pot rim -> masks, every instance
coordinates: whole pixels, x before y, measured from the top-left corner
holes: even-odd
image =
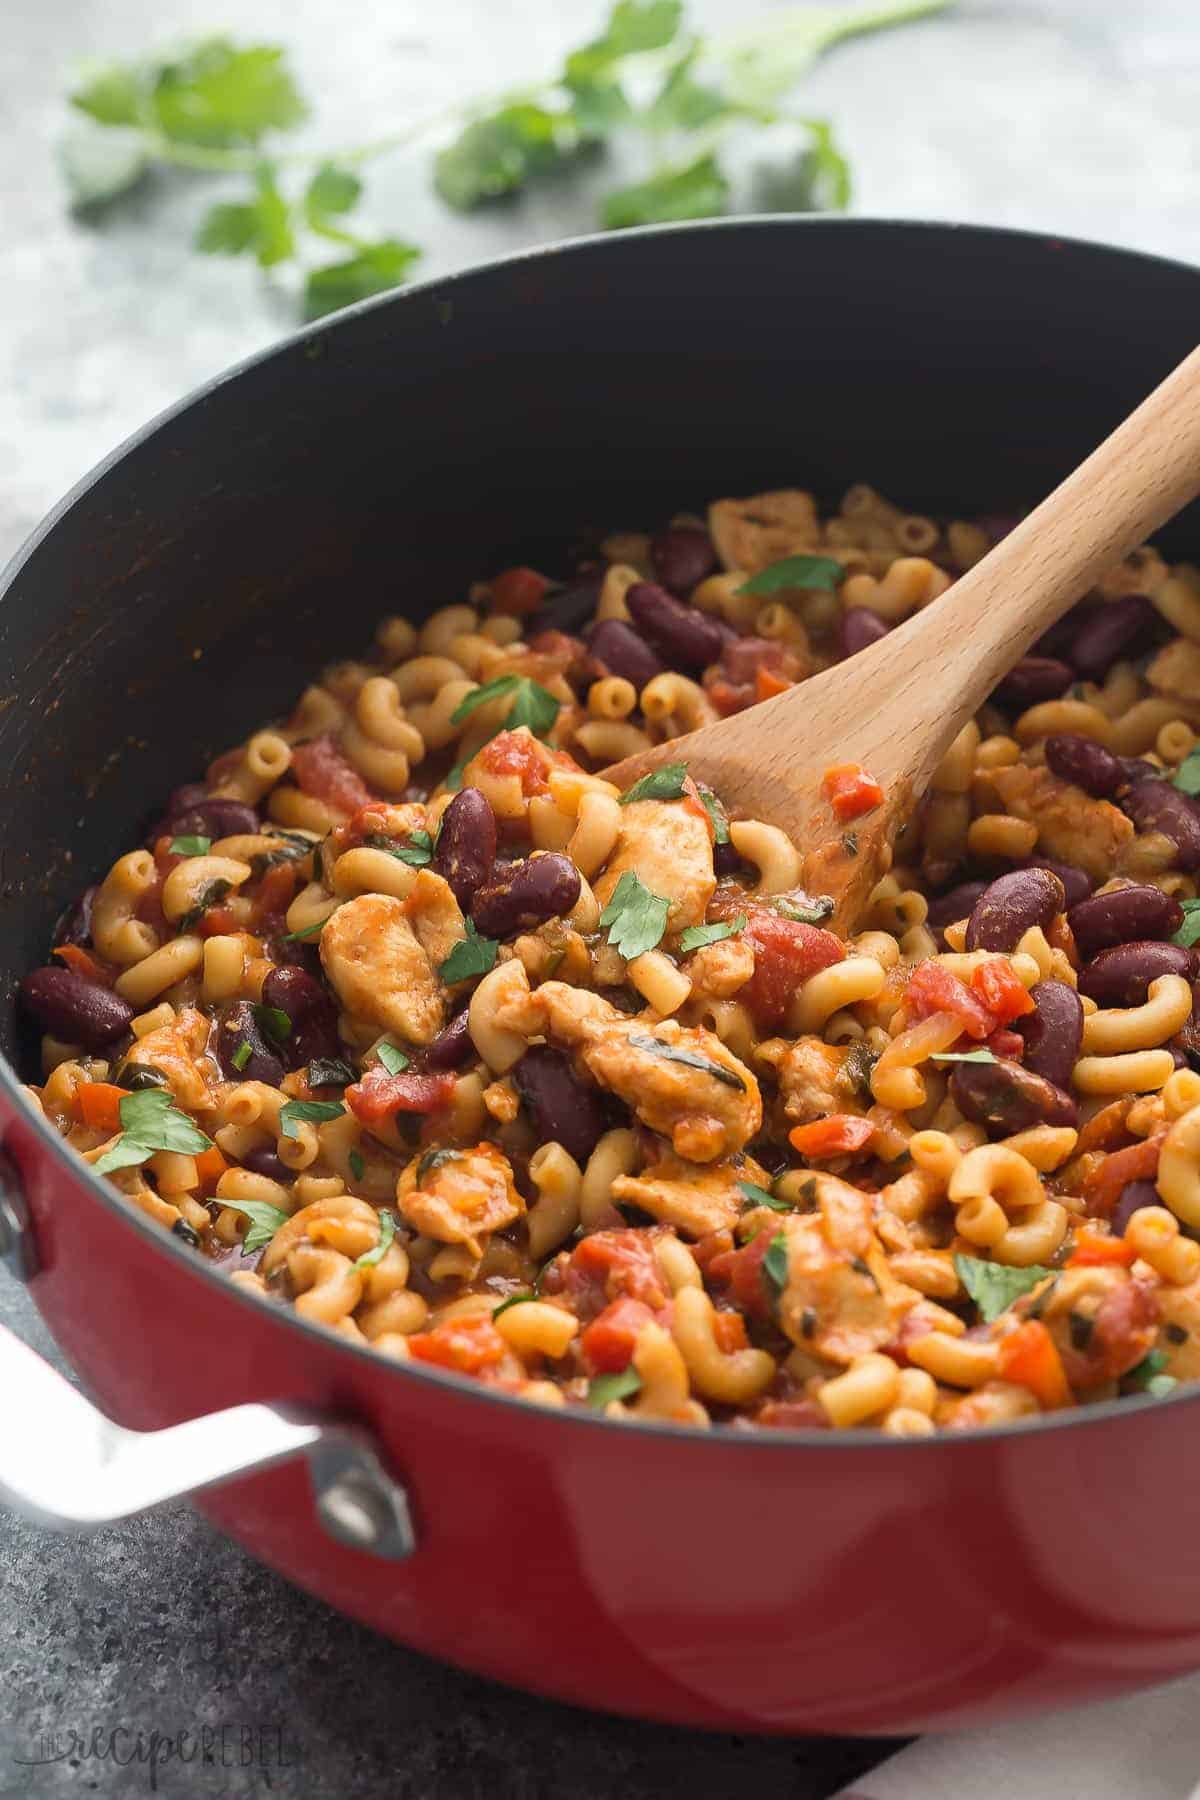
[[[718,1424],[714,1434],[664,1421],[613,1419],[586,1408],[546,1409],[437,1366],[395,1362],[307,1320],[293,1308],[269,1309],[135,1208],[78,1157],[22,1092],[23,1085],[7,1057],[0,1053],[0,1091],[46,1146],[64,1178],[75,1182],[114,1217],[229,1300],[284,1330],[298,1331],[328,1354],[364,1360],[380,1383],[381,1405],[387,1407],[387,1384],[417,1380],[436,1391],[449,1389],[463,1401],[506,1408],[527,1420],[533,1412],[567,1426],[616,1431],[626,1440],[649,1437],[695,1447],[736,1442],[761,1450],[947,1455],[966,1452],[981,1440],[1007,1442],[1037,1434],[1099,1428],[1116,1417],[1127,1418],[1151,1408],[1200,1402],[1200,1381],[1165,1396],[1129,1396],[1015,1422],[910,1438],[791,1428],[740,1431]],[[29,562],[69,512],[129,454],[220,388],[300,345],[333,333],[368,312],[451,295],[461,286],[519,264],[623,250],[625,244],[677,235],[824,232],[894,235],[925,233],[956,241],[1002,240],[1183,273],[1200,282],[1200,270],[1182,260],[1089,238],[1032,229],[934,219],[875,216],[752,214],[635,228],[615,234],[595,232],[532,246],[374,296],[299,328],[217,373],[139,426],[72,485],[0,570],[0,607]]]

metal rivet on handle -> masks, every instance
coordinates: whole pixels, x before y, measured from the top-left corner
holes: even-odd
[[[396,1561],[408,1557],[417,1545],[406,1494],[387,1474],[373,1453],[364,1448],[351,1452],[332,1453],[323,1447],[310,1457],[318,1518],[329,1535],[349,1547]]]
[[[17,1173],[10,1159],[0,1152],[0,1260],[15,1278],[24,1283],[29,1281],[37,1271],[38,1264],[28,1211]]]

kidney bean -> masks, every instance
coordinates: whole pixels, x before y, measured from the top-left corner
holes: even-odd
[[[274,1088],[280,1087],[284,1073],[283,1063],[266,1039],[256,1019],[250,1001],[238,1001],[231,1006],[217,1026],[215,1047],[218,1060],[227,1078],[232,1080],[261,1081]],[[249,1054],[239,1067],[235,1059],[244,1043],[249,1045]]]
[[[964,1117],[1002,1136],[1043,1124],[1074,1127],[1077,1122],[1077,1108],[1070,1095],[1040,1075],[1013,1061],[1002,1060],[989,1064],[955,1064],[948,1084],[951,1097]]]
[[[576,904],[581,890],[579,872],[569,858],[559,853],[548,853],[496,867],[487,882],[476,892],[471,910],[478,931],[484,936],[502,938],[533,928],[551,918],[566,914]]]
[[[129,1029],[135,1010],[112,990],[66,968],[47,965],[24,976],[19,988],[20,998],[45,1031],[66,1042],[77,1044],[90,1051],[99,1051]]]
[[[474,1056],[475,1052],[469,1029],[469,1008],[463,1008],[428,1046],[422,1057],[422,1069],[437,1071],[446,1071],[456,1069]]]
[[[278,1055],[293,1069],[306,1065],[316,1058],[334,1058],[340,1054],[337,1007],[327,990],[315,976],[294,965],[270,970],[262,989],[262,1004],[282,1010],[291,1021],[292,1030],[289,1036],[277,1049]]]
[[[673,667],[694,672],[717,659],[730,635],[715,618],[677,600],[660,585],[644,582],[633,585],[626,594],[626,605],[635,624],[658,653]]]
[[[1165,779],[1165,771],[1159,766],[1143,758],[1122,756],[1117,759],[1121,765],[1126,783],[1131,787],[1142,781]]]
[[[1049,628],[1033,645],[1029,654],[1035,657],[1070,661],[1072,645],[1086,624],[1103,603],[1093,599],[1078,602],[1054,625]]]
[[[569,1058],[548,1046],[535,1045],[525,1052],[513,1071],[517,1089],[528,1112],[540,1143],[556,1141],[581,1165],[587,1160],[606,1128],[607,1122],[600,1098],[594,1089],[584,1087],[575,1076]]]
[[[1051,735],[1045,741],[1045,759],[1052,773],[1061,779],[1075,784],[1094,797],[1107,799],[1126,783],[1126,776],[1118,758],[1098,743],[1079,734],[1064,733]]]
[[[146,841],[151,847],[159,836],[204,836],[214,840],[233,835],[256,834],[261,830],[260,820],[254,808],[233,798],[204,796],[185,808],[169,812],[151,828]]]
[[[1072,907],[1068,913],[1068,921],[1081,957],[1087,962],[1108,947],[1133,941],[1168,938],[1180,927],[1184,911],[1177,901],[1150,884],[1132,884],[1126,887],[1094,895]]]
[[[685,596],[717,568],[717,556],[707,531],[700,527],[672,526],[657,534],[651,542],[651,559],[659,582],[674,594]]]
[[[252,1148],[242,1153],[240,1160],[242,1165],[253,1172],[278,1182],[288,1184],[295,1179],[295,1171],[290,1169],[284,1164],[275,1151],[266,1146]]]
[[[987,881],[980,879],[959,884],[929,903],[927,922],[931,930],[939,930],[947,925],[969,917],[976,903],[989,885]]]
[[[1024,710],[1034,705],[1059,697],[1074,680],[1074,672],[1070,665],[1055,658],[1027,656],[1020,660],[996,688],[996,698],[1009,709]]]
[[[890,627],[871,609],[863,607],[851,607],[842,614],[839,624],[839,642],[842,658],[849,658],[888,634]]]
[[[713,856],[714,873],[720,877],[728,877],[736,875],[743,865],[742,859],[731,842],[714,845]]]
[[[481,790],[467,786],[452,800],[443,817],[436,851],[431,865],[433,872],[447,880],[461,908],[468,909],[476,892],[490,875],[495,860],[497,840],[496,820],[490,804]]]
[[[609,674],[629,680],[638,691],[657,675],[663,673],[666,666],[634,628],[624,620],[608,619],[597,623],[588,635],[588,646],[592,656]]]
[[[1075,989],[1054,978],[1036,983],[1030,991],[1036,1010],[1017,1019],[1013,1025],[1025,1043],[1024,1063],[1026,1068],[1061,1090],[1066,1090],[1081,1049],[1084,1011]]]
[[[1188,797],[1169,781],[1146,779],[1135,784],[1120,800],[1121,807],[1140,832],[1160,832],[1175,844],[1177,865],[1186,872],[1200,867],[1200,813]]]
[[[1139,1005],[1146,1001],[1149,984],[1162,975],[1173,974],[1191,981],[1196,974],[1196,956],[1192,950],[1170,943],[1152,940],[1141,940],[1121,944],[1102,950],[1079,975],[1079,991],[1101,1006],[1124,1007]]]
[[[1120,659],[1157,615],[1151,602],[1142,595],[1132,594],[1099,606],[1077,635],[1067,653],[1080,677],[1098,682],[1105,678],[1113,664]]]
[[[1046,928],[1066,904],[1064,884],[1048,870],[1031,868],[1011,871],[990,882],[974,905],[967,925],[966,946],[968,950],[1013,950],[1026,931],[1035,926]]]
[[[1083,870],[1073,865],[1062,863],[1053,859],[1035,855],[1020,860],[1015,866],[1024,869],[1037,868],[1050,871],[1062,882],[1066,896],[1066,905],[1070,907],[1087,898],[1091,893],[1095,884],[1090,876]]]
[[[1162,1205],[1155,1183],[1147,1179],[1139,1179],[1127,1183],[1122,1189],[1110,1218],[1110,1225],[1114,1235],[1123,1236],[1134,1212],[1143,1208]]]
[[[55,928],[53,943],[55,947],[69,945],[85,946],[91,943],[92,913],[98,886],[93,884],[62,914]]]
[[[581,632],[593,617],[599,599],[601,580],[600,575],[585,575],[574,580],[548,595],[544,603],[526,622],[525,635],[528,639],[546,631],[557,631],[573,636]]]

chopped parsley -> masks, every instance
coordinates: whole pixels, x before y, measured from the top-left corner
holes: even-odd
[[[771,1240],[764,1257],[762,1266],[765,1276],[773,1285],[777,1294],[782,1293],[788,1282],[788,1245],[786,1233],[779,1231]]]
[[[290,1038],[292,1030],[292,1020],[283,1009],[256,1003],[253,1008],[254,1017],[264,1035],[277,1044],[283,1044]]]
[[[722,1083],[741,1091],[745,1091],[745,1083],[739,1075],[720,1064],[694,1052],[666,1042],[647,1033],[631,1033],[627,1041],[630,1047],[644,1051],[665,1061],[673,1062],[701,1072]]]
[[[169,848],[171,853],[186,858],[205,855],[211,849],[212,839],[201,835],[183,835],[172,839]]]
[[[356,1260],[354,1266],[360,1269],[369,1269],[380,1262],[394,1239],[396,1224],[394,1215],[389,1210],[383,1210],[378,1214],[379,1226],[379,1240],[373,1248],[359,1256]]]
[[[1200,942],[1200,898],[1180,901],[1185,916],[1182,924],[1171,940],[1174,944],[1189,948]]]
[[[1011,1267],[960,1254],[954,1256],[954,1266],[964,1287],[977,1306],[984,1322],[991,1323],[1011,1306],[1015,1300],[1030,1292],[1052,1273],[1048,1268],[1038,1265]]]
[[[300,1122],[323,1123],[343,1115],[346,1109],[342,1101],[308,1101],[290,1100],[281,1108],[279,1119],[282,1136],[295,1139],[298,1135],[297,1127]]]
[[[515,1293],[504,1300],[493,1311],[490,1317],[493,1321],[505,1312],[515,1306],[536,1300],[538,1296],[532,1292],[526,1293]]]
[[[396,1075],[408,1068],[410,1058],[397,1047],[388,1041],[384,1040],[375,1046],[375,1052],[379,1062],[385,1068],[389,1075]]]
[[[739,1180],[737,1184],[748,1203],[748,1208],[763,1207],[779,1213],[792,1212],[794,1209],[790,1203],[775,1196],[768,1190],[750,1181]]]
[[[499,946],[498,941],[480,936],[471,920],[466,919],[467,936],[456,944],[439,968],[439,977],[448,985],[489,973],[495,965]]]
[[[713,827],[715,845],[720,846],[730,843],[728,819],[726,812],[712,790],[706,787],[698,787],[700,798],[708,814]]]
[[[840,562],[828,557],[804,554],[799,554],[784,558],[764,568],[742,585],[738,594],[767,596],[798,589],[834,591],[842,579],[844,571]]]
[[[931,1053],[930,1060],[941,1063],[994,1064],[999,1060],[992,1051],[982,1048],[968,1052],[951,1052]]]
[[[452,724],[461,724],[478,709],[493,700],[512,693],[514,700],[501,729],[512,730],[527,726],[536,737],[544,737],[552,728],[558,716],[561,704],[549,691],[528,677],[511,674],[499,677],[476,688],[461,701],[451,716]]]
[[[670,901],[646,888],[634,872],[628,870],[622,876],[610,900],[600,915],[600,926],[608,928],[610,944],[628,961],[658,946],[664,934],[670,909]]]
[[[625,1399],[638,1393],[643,1385],[641,1375],[631,1366],[625,1370],[615,1373],[601,1375],[592,1379],[587,1390],[587,1403],[594,1408],[602,1409],[612,1402]]]
[[[803,904],[782,896],[767,901],[772,908],[791,921],[813,925],[820,925],[834,913],[835,903],[831,896],[823,895],[813,898],[809,903]]]
[[[212,1140],[196,1126],[190,1117],[174,1106],[169,1092],[158,1087],[123,1095],[119,1103],[121,1135],[93,1166],[96,1173],[103,1174],[122,1168],[140,1166],[158,1151],[172,1151],[184,1154],[198,1154],[212,1147]]]
[[[361,1153],[357,1148],[352,1148],[349,1153],[348,1160],[349,1166],[355,1179],[361,1181],[365,1173],[365,1162]]]
[[[673,762],[665,765],[645,775],[619,796],[619,804],[624,805],[646,799],[673,800],[682,797],[687,776],[687,765],[683,762]]]
[[[325,917],[304,928],[285,934],[282,942],[310,940],[319,936],[328,920],[339,907],[334,906]],[[339,906],[344,902],[338,902]]]
[[[289,1215],[280,1208],[266,1202],[240,1201],[222,1198],[221,1205],[246,1215],[250,1223],[241,1243],[242,1256],[248,1255],[270,1243],[276,1232],[287,1222]]]
[[[252,1046],[248,1038],[239,1043],[234,1051],[231,1059],[233,1066],[239,1073],[244,1071],[253,1053]]]
[[[307,1067],[306,1078],[310,1088],[333,1086],[345,1087],[356,1081],[357,1075],[350,1065],[341,1059],[314,1059]]]
[[[686,928],[681,934],[679,946],[681,953],[685,955],[714,943],[722,941],[744,930],[748,922],[746,914],[739,914],[733,921]]]
[[[412,867],[425,867],[432,861],[434,850],[433,839],[427,831],[420,830],[412,833],[404,844],[398,844],[381,834],[372,833],[364,840],[367,846],[378,849]]]
[[[1173,778],[1173,785],[1185,794],[1191,797],[1200,796],[1200,746],[1188,753],[1177,769]]]
[[[1157,1397],[1170,1393],[1178,1384],[1176,1378],[1164,1373],[1168,1358],[1161,1349],[1154,1348],[1146,1356],[1125,1378],[1135,1389]]]

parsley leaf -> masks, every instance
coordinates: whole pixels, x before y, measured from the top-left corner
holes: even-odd
[[[580,146],[580,131],[572,112],[521,101],[470,123],[456,140],[437,154],[434,164],[434,186],[439,196],[455,210],[466,211],[520,190],[532,176],[548,173]]]
[[[385,1039],[374,1047],[380,1064],[385,1068],[389,1075],[395,1075],[408,1068],[410,1058],[397,1047]]]
[[[982,1048],[965,1053],[945,1052],[932,1054],[930,1060],[941,1063],[995,1064],[998,1060],[994,1053],[986,1048]]]
[[[269,1203],[222,1199],[222,1205],[245,1215],[250,1220],[250,1225],[241,1242],[242,1256],[247,1255],[269,1243],[277,1231],[287,1222],[289,1215],[281,1209]]]
[[[955,1268],[967,1292],[977,1305],[984,1322],[990,1323],[1011,1306],[1016,1299],[1029,1292],[1050,1275],[1052,1271],[1042,1266],[1011,1267],[959,1254],[954,1257]]]
[[[660,222],[683,221],[723,214],[727,208],[730,190],[728,181],[711,153],[685,166],[663,170],[645,181],[611,191],[602,202],[601,217],[605,229],[620,229]]]
[[[254,200],[242,203],[221,203],[211,207],[200,224],[195,246],[204,254],[253,254],[261,268],[269,268],[289,259],[295,254],[296,242],[291,219],[291,210],[278,185],[274,170],[268,165],[263,165],[256,175]]]
[[[1181,903],[1185,916],[1182,924],[1171,940],[1174,944],[1190,948],[1200,941],[1200,898],[1182,900]]]
[[[489,973],[495,965],[499,945],[498,941],[479,936],[472,921],[468,919],[466,923],[467,936],[455,945],[439,969],[439,976],[448,985]]]
[[[610,944],[628,961],[659,945],[664,934],[671,902],[646,888],[634,872],[628,871],[623,874],[609,902],[600,915],[600,926],[608,928]]]
[[[396,1222],[393,1213],[388,1210],[383,1210],[378,1213],[379,1227],[379,1240],[373,1248],[359,1256],[356,1260],[354,1266],[360,1269],[368,1269],[378,1264],[386,1253],[395,1236]]]
[[[293,932],[285,934],[282,941],[303,941],[318,938],[331,915],[338,909],[336,905],[326,916],[310,925]]]
[[[1170,1392],[1178,1385],[1177,1379],[1164,1373],[1168,1358],[1163,1350],[1154,1347],[1124,1378],[1136,1388],[1159,1398]]]
[[[307,1067],[306,1078],[310,1088],[329,1086],[348,1086],[357,1079],[356,1073],[347,1062],[341,1059],[314,1059]]]
[[[516,1293],[509,1296],[496,1307],[491,1314],[492,1321],[511,1308],[520,1304],[536,1300],[538,1296],[532,1292],[526,1293]]]
[[[554,725],[560,709],[560,702],[543,687],[529,678],[511,674],[499,677],[476,688],[461,701],[451,716],[452,724],[461,724],[480,707],[509,693],[514,694],[514,700],[502,729],[516,729],[523,725],[528,726],[535,736],[544,737]]]
[[[365,841],[368,846],[381,849],[398,860],[413,867],[425,867],[433,860],[433,839],[427,831],[419,830],[412,833],[406,843],[398,845],[381,834],[369,834]]]
[[[245,1070],[253,1053],[252,1046],[248,1038],[244,1040],[236,1046],[231,1059],[233,1066],[239,1073]]]
[[[733,921],[686,928],[681,934],[679,942],[680,951],[685,955],[710,944],[722,941],[744,930],[748,922],[746,914],[738,914]]]
[[[836,904],[830,895],[815,896],[809,904],[802,904],[779,895],[767,902],[784,917],[794,922],[819,925],[833,914]]]
[[[842,579],[844,572],[842,564],[829,557],[801,554],[782,559],[764,568],[742,585],[739,594],[768,596],[797,589],[812,589],[833,591]]]
[[[699,787],[700,798],[708,814],[713,827],[715,844],[719,846],[730,842],[730,836],[727,815],[722,805],[710,788]]]
[[[292,130],[304,121],[309,111],[288,69],[282,48],[264,45],[237,48],[227,37],[214,37],[195,44],[178,57],[162,65],[153,86],[151,105],[159,127],[166,137],[179,142],[216,148],[244,144],[255,145],[267,131]]]
[[[346,1110],[343,1101],[308,1101],[290,1100],[282,1107],[279,1116],[280,1131],[283,1137],[292,1138],[298,1137],[297,1125],[301,1122],[321,1123],[342,1116]]]
[[[285,1044],[292,1034],[292,1019],[283,1009],[256,1003],[253,1008],[253,1015],[264,1035],[277,1044]]]
[[[72,106],[102,126],[137,126],[140,120],[147,75],[142,65],[107,64],[95,66],[88,70],[82,84],[68,97]]]
[[[586,1396],[588,1405],[601,1410],[613,1401],[626,1399],[638,1393],[643,1385],[641,1377],[631,1364],[625,1371],[597,1376],[590,1381]]]
[[[306,217],[312,224],[323,225],[331,218],[352,210],[362,196],[363,186],[361,179],[352,171],[327,163],[319,168],[306,189],[303,202]]]
[[[639,1049],[664,1061],[672,1062],[697,1070],[726,1085],[741,1091],[745,1091],[745,1083],[735,1072],[712,1060],[697,1053],[670,1043],[649,1033],[631,1033],[627,1041],[632,1048]]]
[[[1200,796],[1200,747],[1189,752],[1179,765],[1173,778],[1173,785],[1185,794],[1192,797]]]
[[[152,1087],[124,1095],[119,1103],[119,1115],[122,1131],[117,1141],[93,1166],[96,1173],[103,1174],[115,1169],[140,1165],[158,1151],[173,1151],[185,1154],[197,1154],[212,1147],[212,1140],[196,1126],[190,1117],[175,1107],[168,1091]]]
[[[197,835],[193,836],[186,835],[172,838],[169,848],[171,853],[184,857],[193,857],[207,854],[211,847],[211,838]]]
[[[399,239],[385,238],[373,243],[360,243],[350,257],[313,269],[307,277],[304,295],[304,315],[307,321],[316,320],[353,303],[390,290],[404,283],[412,266],[422,254],[418,247]]]
[[[360,1151],[356,1147],[349,1150],[348,1161],[352,1174],[356,1180],[361,1180],[365,1172],[365,1161]]]
[[[795,1210],[790,1203],[775,1196],[768,1190],[750,1181],[738,1180],[738,1187],[749,1203],[748,1210],[755,1207],[764,1207],[778,1213],[787,1213]]]
[[[664,765],[639,779],[619,797],[619,804],[624,805],[645,799],[672,800],[682,797],[687,776],[687,765],[681,761]]]
[[[762,1266],[764,1273],[773,1285],[777,1294],[782,1293],[788,1282],[788,1243],[786,1234],[781,1231],[772,1238],[764,1257]]]
[[[658,94],[641,116],[644,127],[654,132],[699,130],[719,119],[736,116],[740,108],[716,89],[695,80],[692,71],[700,51],[697,44],[669,71]]]

